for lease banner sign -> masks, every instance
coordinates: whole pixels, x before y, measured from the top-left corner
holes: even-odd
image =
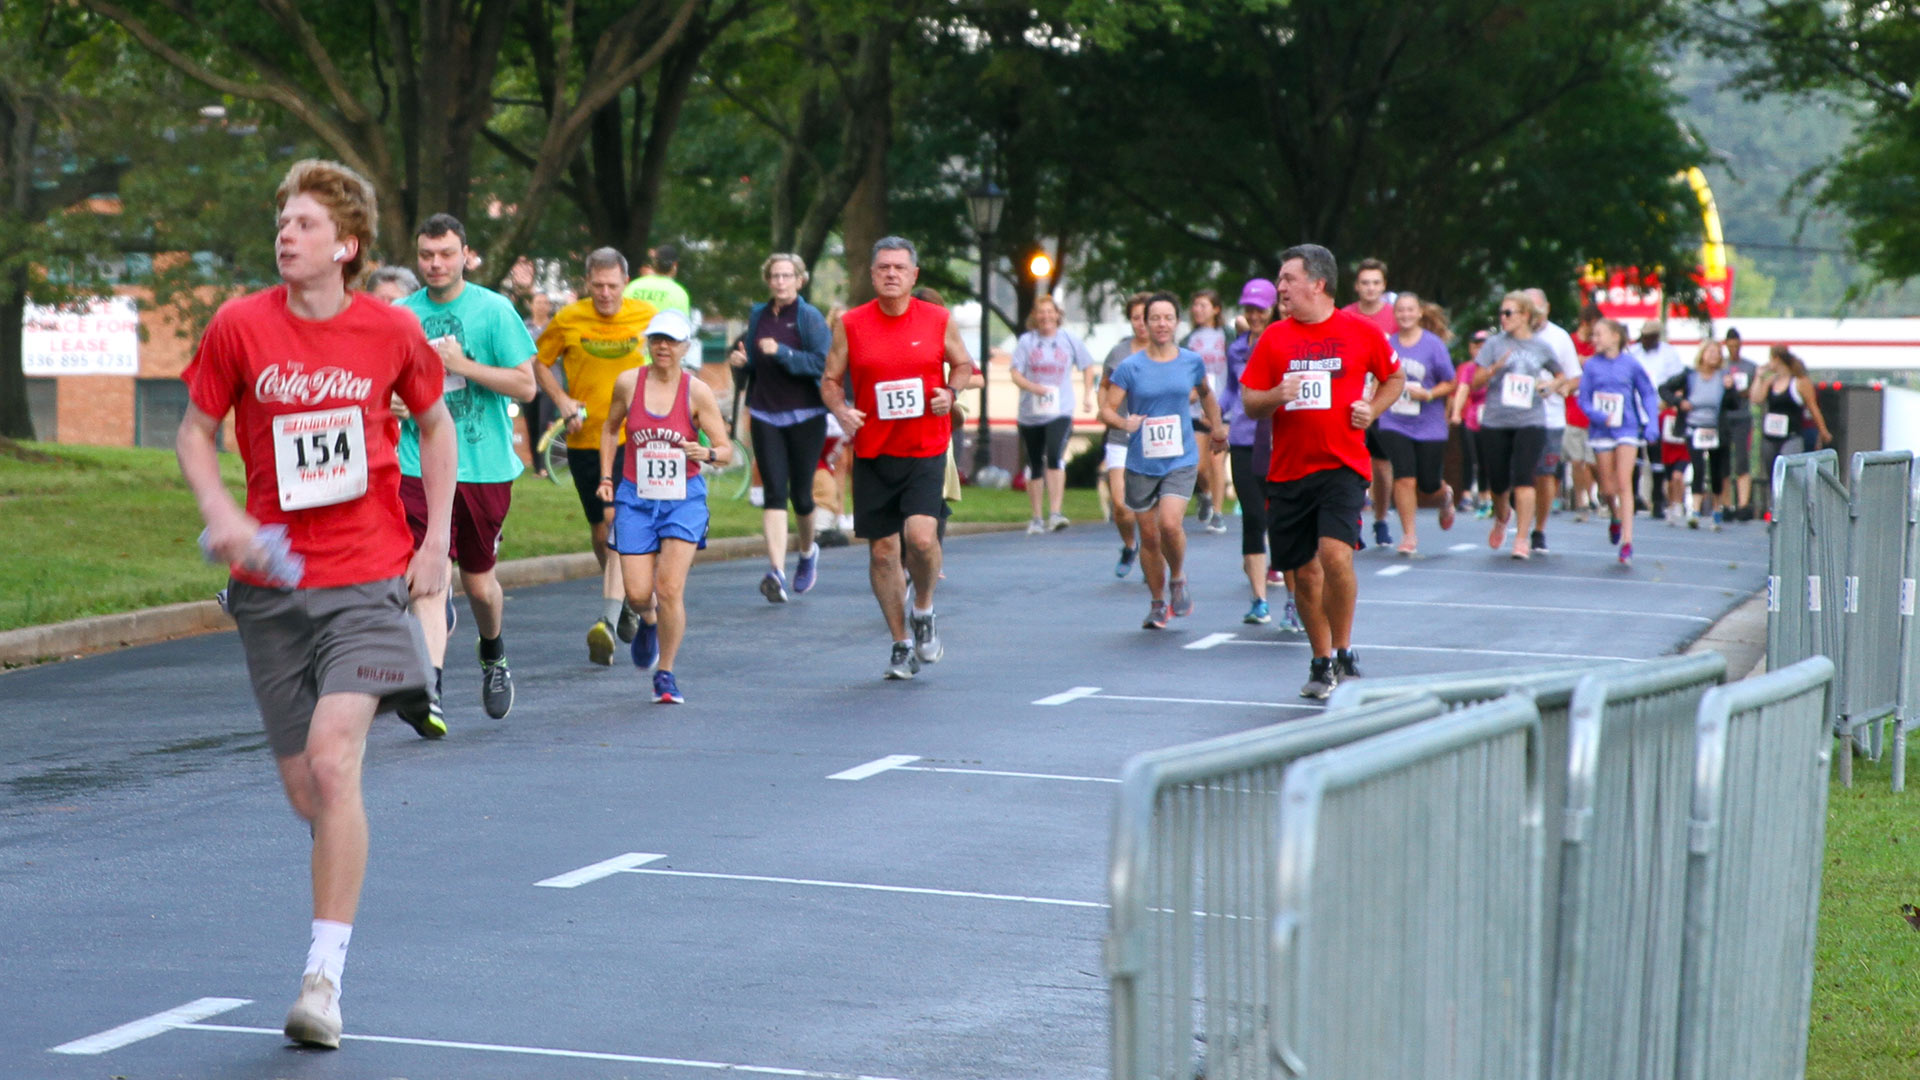
[[[125,297],[107,297],[68,306],[48,307],[28,303],[23,322],[23,369],[27,376],[119,375],[136,376],[139,369],[138,311],[133,299]]]

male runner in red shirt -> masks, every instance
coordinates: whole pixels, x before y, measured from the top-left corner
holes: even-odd
[[[1335,308],[1332,291],[1338,267],[1327,248],[1308,244],[1285,250],[1276,283],[1282,307],[1290,316],[1273,323],[1257,343],[1242,374],[1242,404],[1249,418],[1273,417],[1268,507],[1272,566],[1282,571],[1297,570],[1296,605],[1314,651],[1302,697],[1325,699],[1341,679],[1360,677],[1350,639],[1358,590],[1351,559],[1359,540],[1360,516],[1372,470],[1363,432],[1401,393],[1406,378],[1386,336],[1364,318]],[[1377,382],[1372,398],[1364,397],[1368,374]]]
[[[945,459],[951,439],[951,409],[958,389],[968,385],[974,365],[946,308],[911,297],[918,274],[917,252],[911,241],[891,235],[875,242],[869,268],[876,299],[850,310],[832,324],[833,336],[821,383],[821,397],[855,445],[852,484],[856,536],[870,540],[870,580],[893,640],[886,679],[908,679],[944,654],[935,627],[933,600],[942,560],[937,529],[944,512]],[[912,580],[914,603],[909,639],[902,571],[903,539],[905,567]]]
[[[363,177],[338,163],[310,160],[295,163],[276,193],[280,209],[275,249],[282,285],[228,302],[214,315],[184,376],[192,400],[175,442],[181,470],[207,525],[202,541],[210,556],[232,564],[228,606],[236,621],[254,692],[289,801],[312,830],[313,934],[299,997],[286,1018],[285,1033],[294,1041],[328,1047],[339,1046],[341,974],[365,872],[369,833],[361,793],[361,765],[368,728],[377,711],[423,702],[432,678],[420,625],[407,612],[409,600],[439,591],[445,578],[457,463],[454,424],[441,398],[443,367],[413,314],[350,288],[366,265],[377,222],[374,189]],[[428,522],[416,552],[399,497],[398,424],[389,405],[396,393],[418,422]],[[215,440],[221,421],[231,411],[246,472],[246,508],[237,506],[222,483]],[[271,579],[259,535],[262,525],[281,527],[304,567],[295,582]]]

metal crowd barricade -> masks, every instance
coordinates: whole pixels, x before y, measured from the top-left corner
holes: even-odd
[[[1920,468],[1910,472],[1912,486],[1909,492],[1905,529],[1906,561],[1898,595],[1900,657],[1896,697],[1897,704],[1892,753],[1892,791],[1904,791],[1907,730],[1920,721],[1920,628],[1915,625],[1916,576],[1920,576]]]
[[[1109,878],[1111,909],[1106,959],[1111,988],[1113,1080],[1235,1080],[1268,1075],[1266,943],[1272,914],[1278,795],[1285,766],[1300,757],[1440,715],[1445,707],[1433,697],[1401,698],[1359,709],[1331,710],[1319,716],[1137,756],[1127,763],[1115,815]]]
[[[1833,663],[1819,657],[1710,691],[1699,710],[1691,817],[1676,1080],[1799,1080],[1805,1072],[1831,746],[1828,724]]]
[[[1558,915],[1547,982],[1552,994],[1547,1075],[1557,1080],[1667,1076],[1674,1054],[1687,854],[1687,809],[1693,773],[1695,719],[1702,696],[1723,680],[1727,664],[1719,654],[1708,652],[1645,665],[1618,666],[1583,677],[1572,693],[1566,757],[1547,766],[1567,771],[1557,889]]]
[[[1841,622],[1848,518],[1847,497],[1837,475],[1837,455],[1831,450],[1777,457],[1771,479],[1770,572],[1768,583],[1767,667],[1776,671],[1813,655],[1827,655],[1838,662],[1844,649]]]
[[[1398,1078],[1537,1080],[1540,1062],[1539,964],[1541,955],[1542,771],[1539,716],[1527,694],[1519,693],[1301,759],[1288,768],[1282,785],[1275,914],[1271,937],[1273,1059],[1282,1077],[1326,1080]]]
[[[1868,733],[1870,754],[1877,759],[1881,754],[1882,721],[1896,714],[1900,663],[1899,630],[1900,584],[1905,566],[1906,530],[1912,455],[1907,450],[1854,453],[1851,462],[1849,489],[1849,537],[1843,607],[1844,647],[1840,662],[1840,726],[1845,750],[1863,727]]]

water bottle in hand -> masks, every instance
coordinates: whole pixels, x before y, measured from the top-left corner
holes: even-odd
[[[292,551],[285,526],[280,524],[268,524],[260,527],[256,532],[249,555],[241,564],[257,570],[274,586],[290,589],[298,586],[304,574],[304,558]],[[217,561],[208,543],[208,532],[204,529],[199,539],[203,555],[209,563]]]

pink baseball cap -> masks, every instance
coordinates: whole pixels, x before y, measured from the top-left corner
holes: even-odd
[[[1239,302],[1242,307],[1270,308],[1277,303],[1277,288],[1271,280],[1256,278],[1247,281],[1243,287]]]

